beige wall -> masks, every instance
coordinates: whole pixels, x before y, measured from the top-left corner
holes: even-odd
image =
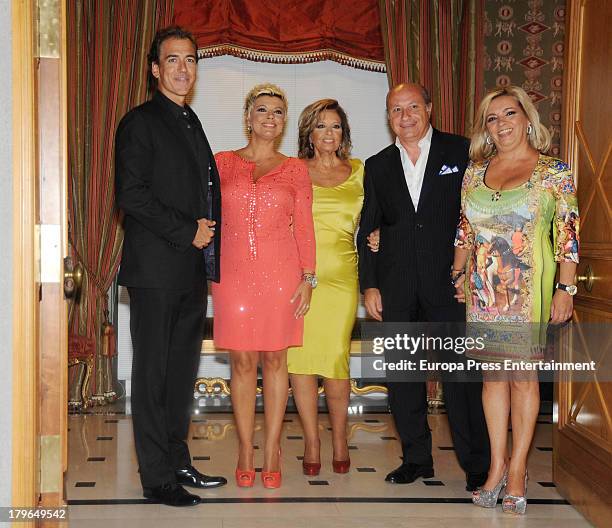
[[[0,121],[3,125],[0,129],[0,363],[2,367],[0,371],[0,506],[10,505],[11,501],[12,407],[12,254],[12,137],[10,124],[12,120],[11,46],[11,0],[0,0],[0,70],[2,77],[0,84]]]

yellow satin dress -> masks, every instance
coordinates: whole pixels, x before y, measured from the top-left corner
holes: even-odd
[[[313,291],[310,310],[305,317],[304,325],[303,346],[288,348],[288,369],[290,373],[314,375],[335,379],[349,379],[349,356],[352,330],[354,325],[359,297],[357,255],[354,239],[363,202],[364,165],[360,160],[350,159],[351,174],[344,182],[334,187],[313,186],[313,214],[315,231],[318,286]]]

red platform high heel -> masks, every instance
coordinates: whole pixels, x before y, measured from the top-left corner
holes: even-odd
[[[349,472],[351,462],[349,457],[348,459],[340,461],[332,460],[332,464],[333,470],[336,473],[344,474]]]
[[[264,488],[273,489],[280,488],[282,479],[281,471],[261,471],[261,477]],[[281,452],[279,448],[279,467],[281,462],[280,458],[281,456]]]
[[[238,487],[251,487],[254,485],[255,475],[255,470],[241,470],[237,468],[235,471],[235,475],[236,483]]]
[[[282,479],[281,471],[275,472],[266,472],[262,471],[261,475],[263,486],[268,489],[273,489],[280,488]]]
[[[313,463],[304,461],[302,463],[303,470],[303,474],[309,476],[315,476],[319,475],[321,466],[320,462]]]

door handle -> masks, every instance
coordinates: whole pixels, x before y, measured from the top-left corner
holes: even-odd
[[[64,270],[63,285],[65,298],[70,299],[77,299],[80,293],[83,279],[83,269],[80,263],[74,264],[72,257],[69,256],[64,258]]]
[[[583,283],[584,288],[588,292],[592,291],[595,279],[592,268],[591,268],[590,264],[587,264],[582,275],[576,275],[576,283]]]

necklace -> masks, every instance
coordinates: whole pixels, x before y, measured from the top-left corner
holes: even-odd
[[[491,194],[491,201],[496,202],[494,201],[499,201],[499,200],[501,197],[501,193],[500,191],[496,191]]]

